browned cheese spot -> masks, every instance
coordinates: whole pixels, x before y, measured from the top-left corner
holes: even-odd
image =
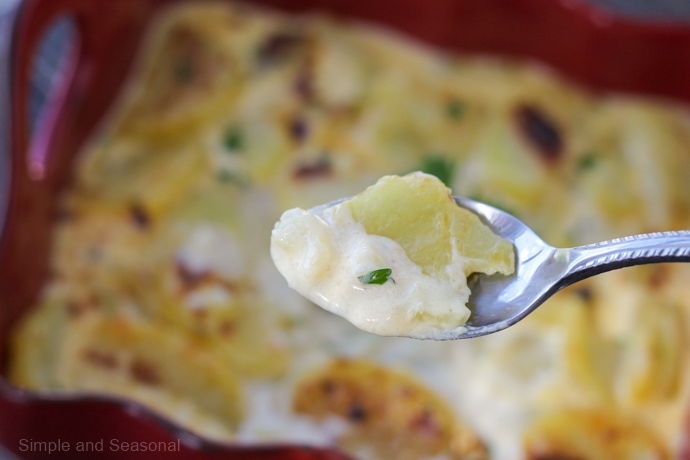
[[[555,162],[561,157],[564,150],[564,144],[561,132],[556,123],[542,110],[532,105],[524,104],[517,107],[515,114],[515,119],[518,130],[539,156],[546,162],[550,164]]]
[[[313,161],[301,163],[297,165],[293,172],[293,178],[296,180],[305,180],[328,177],[332,175],[332,164],[330,159],[324,155]]]
[[[305,37],[295,32],[289,31],[281,31],[268,36],[259,46],[257,52],[257,59],[260,65],[264,66],[271,65],[281,64],[287,61],[297,53],[303,49],[307,42]]]
[[[208,279],[209,275],[208,271],[196,271],[192,270],[183,263],[177,260],[175,267],[177,277],[184,291],[192,290],[198,287]]]
[[[156,368],[152,364],[136,358],[130,365],[130,373],[133,379],[138,382],[143,384],[152,386],[160,384],[162,380],[160,375]]]
[[[142,230],[149,229],[151,222],[151,218],[147,210],[142,204],[138,203],[134,203],[130,205],[129,210],[131,221],[134,226]]]
[[[117,357],[113,354],[97,350],[91,349],[86,349],[83,355],[83,359],[87,362],[92,365],[103,369],[110,370],[115,369],[119,365]]]

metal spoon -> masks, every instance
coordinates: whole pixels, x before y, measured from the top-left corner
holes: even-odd
[[[513,243],[516,253],[516,272],[510,276],[490,275],[474,275],[470,285],[471,293],[468,306],[473,311],[463,333],[452,331],[440,334],[438,338],[444,340],[478,337],[506,329],[526,317],[550,297],[563,288],[583,279],[612,270],[635,265],[668,262],[690,262],[690,230],[635,235],[572,248],[556,248],[548,245],[526,225],[514,216],[486,204],[464,198],[454,197],[458,205],[475,213],[500,236]]]

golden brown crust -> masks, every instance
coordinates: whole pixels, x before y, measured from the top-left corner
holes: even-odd
[[[671,460],[672,456],[656,433],[633,415],[620,413],[615,409],[570,409],[566,408],[545,413],[531,426],[527,428],[525,438],[525,449],[528,460],[600,460],[638,458],[661,460]]]
[[[348,421],[352,430],[339,442],[347,449],[357,450],[363,446],[371,446],[383,458],[417,459],[442,454],[450,454],[455,458],[483,458],[487,455],[485,447],[472,431],[456,420],[447,404],[430,390],[407,374],[365,361],[357,360],[337,359],[304,378],[297,386],[294,393],[294,407],[296,411],[320,419],[336,416]]]

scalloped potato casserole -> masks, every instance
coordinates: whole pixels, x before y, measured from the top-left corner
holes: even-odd
[[[667,102],[587,91],[535,63],[442,53],[380,28],[317,14],[291,16],[237,4],[195,3],[170,9],[155,23],[129,85],[115,108],[81,154],[54,229],[51,281],[13,336],[11,378],[18,386],[44,391],[117,395],[137,401],[202,436],[234,442],[290,442],[331,446],[360,459],[448,459],[547,460],[673,459],[678,456],[690,401],[690,266],[683,264],[636,267],[605,274],[565,289],[519,325],[491,336],[459,342],[422,341],[370,335],[309,303],[289,288],[272,263],[269,248],[272,225],[286,208],[305,208],[358,193],[382,176],[420,170],[442,179],[455,193],[505,208],[526,222],[550,244],[567,247],[643,232],[690,228],[690,116],[687,109]]]

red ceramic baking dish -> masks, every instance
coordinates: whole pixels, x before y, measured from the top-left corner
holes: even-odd
[[[332,452],[301,446],[229,446],[202,440],[135,404],[110,398],[82,397],[60,397],[25,392],[11,386],[1,375],[7,364],[9,331],[33,300],[46,277],[50,227],[56,213],[54,198],[70,180],[70,165],[79,147],[105,113],[123,83],[140,41],[152,17],[171,0],[120,0],[106,3],[96,0],[25,0],[17,9],[11,32],[9,66],[1,71],[9,74],[9,124],[0,133],[9,132],[9,139],[0,139],[2,172],[10,179],[7,192],[0,190],[2,202],[0,256],[0,445],[23,458],[79,458],[80,453],[68,448],[78,441],[129,443],[166,442],[176,445],[164,455],[159,451],[154,458],[293,459],[332,459],[344,457]],[[575,0],[286,0],[252,0],[287,11],[323,10],[390,26],[436,46],[464,52],[484,52],[538,59],[591,88],[650,94],[690,102],[690,26],[668,23],[648,23],[622,18]],[[61,87],[33,139],[29,140],[28,115],[29,74],[33,53],[42,34],[57,17],[72,17],[77,29],[77,42],[68,65],[68,83]],[[97,458],[152,458],[151,452],[133,452],[104,448]],[[49,442],[53,443],[31,450],[32,442]],[[83,454],[83,458],[93,458],[94,452]]]

